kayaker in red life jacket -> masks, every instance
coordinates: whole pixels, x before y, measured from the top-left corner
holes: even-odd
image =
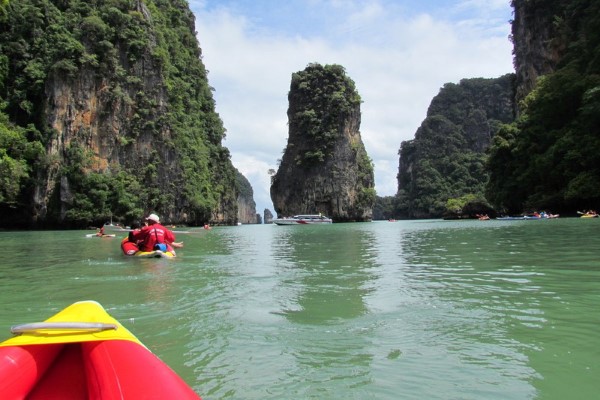
[[[140,251],[149,252],[154,250],[155,244],[175,244],[175,247],[182,247],[182,243],[175,243],[175,235],[169,230],[160,224],[159,217],[155,214],[150,214],[146,219],[148,225],[143,227],[138,231],[134,231],[133,236],[134,241],[139,244]]]

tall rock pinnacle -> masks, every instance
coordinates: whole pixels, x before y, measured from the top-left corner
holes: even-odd
[[[289,105],[288,111],[289,131],[288,141],[277,172],[273,177],[270,193],[275,209],[279,216],[321,213],[339,221],[369,221],[372,217],[372,207],[375,197],[373,165],[365,150],[359,131],[361,118],[360,107],[361,100],[353,81],[347,76],[343,67],[338,65],[309,64],[304,70],[293,74],[290,90],[288,95]]]

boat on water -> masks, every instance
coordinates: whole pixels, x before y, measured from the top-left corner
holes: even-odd
[[[542,217],[538,216],[509,216],[505,217],[501,217],[495,218],[498,220],[538,220],[543,219]]]
[[[173,247],[168,244],[164,244],[165,247],[163,251],[158,249],[151,251],[144,251],[140,250],[137,244],[129,240],[129,237],[125,237],[121,242],[121,248],[124,255],[129,256],[147,258],[172,258],[176,257],[176,253]]]
[[[541,215],[542,219],[554,219],[559,218],[559,214],[547,214],[545,215]]]
[[[272,222],[278,225],[295,225],[318,224],[332,224],[332,219],[327,217],[320,214],[314,215],[296,215],[292,217],[288,217],[273,219]]]
[[[559,214],[552,214],[544,212],[540,212],[542,213],[534,213],[533,215],[511,216],[498,217],[497,220],[537,220],[550,219],[554,219],[559,217]]]
[[[116,237],[116,234],[100,234],[102,235],[94,234],[86,234],[85,236],[89,238],[95,238],[93,237],[104,238],[112,238]]]
[[[201,399],[184,380],[140,342],[134,335],[108,314],[100,304],[94,301],[80,301],[67,307],[45,321],[14,326],[10,329],[16,336],[0,343],[0,391],[3,399],[26,399],[30,400],[49,399],[119,399],[123,400],[152,399]]]

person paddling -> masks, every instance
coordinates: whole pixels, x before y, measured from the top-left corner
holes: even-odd
[[[135,242],[137,242],[141,251],[149,252],[157,250],[167,251],[167,245],[176,245],[173,247],[183,247],[183,243],[176,243],[175,234],[160,224],[160,219],[156,214],[152,213],[146,219],[148,225],[143,227],[138,231],[133,233],[133,238]]]

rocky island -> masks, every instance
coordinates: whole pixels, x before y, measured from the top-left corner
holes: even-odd
[[[270,192],[275,210],[280,217],[298,214],[324,214],[336,221],[369,221],[372,217],[372,208],[375,197],[373,165],[365,150],[359,130],[361,121],[360,104],[361,100],[354,83],[346,74],[345,69],[339,65],[309,64],[304,70],[293,74],[288,99],[289,103],[288,110],[289,134],[287,144],[277,172],[272,177]]]

